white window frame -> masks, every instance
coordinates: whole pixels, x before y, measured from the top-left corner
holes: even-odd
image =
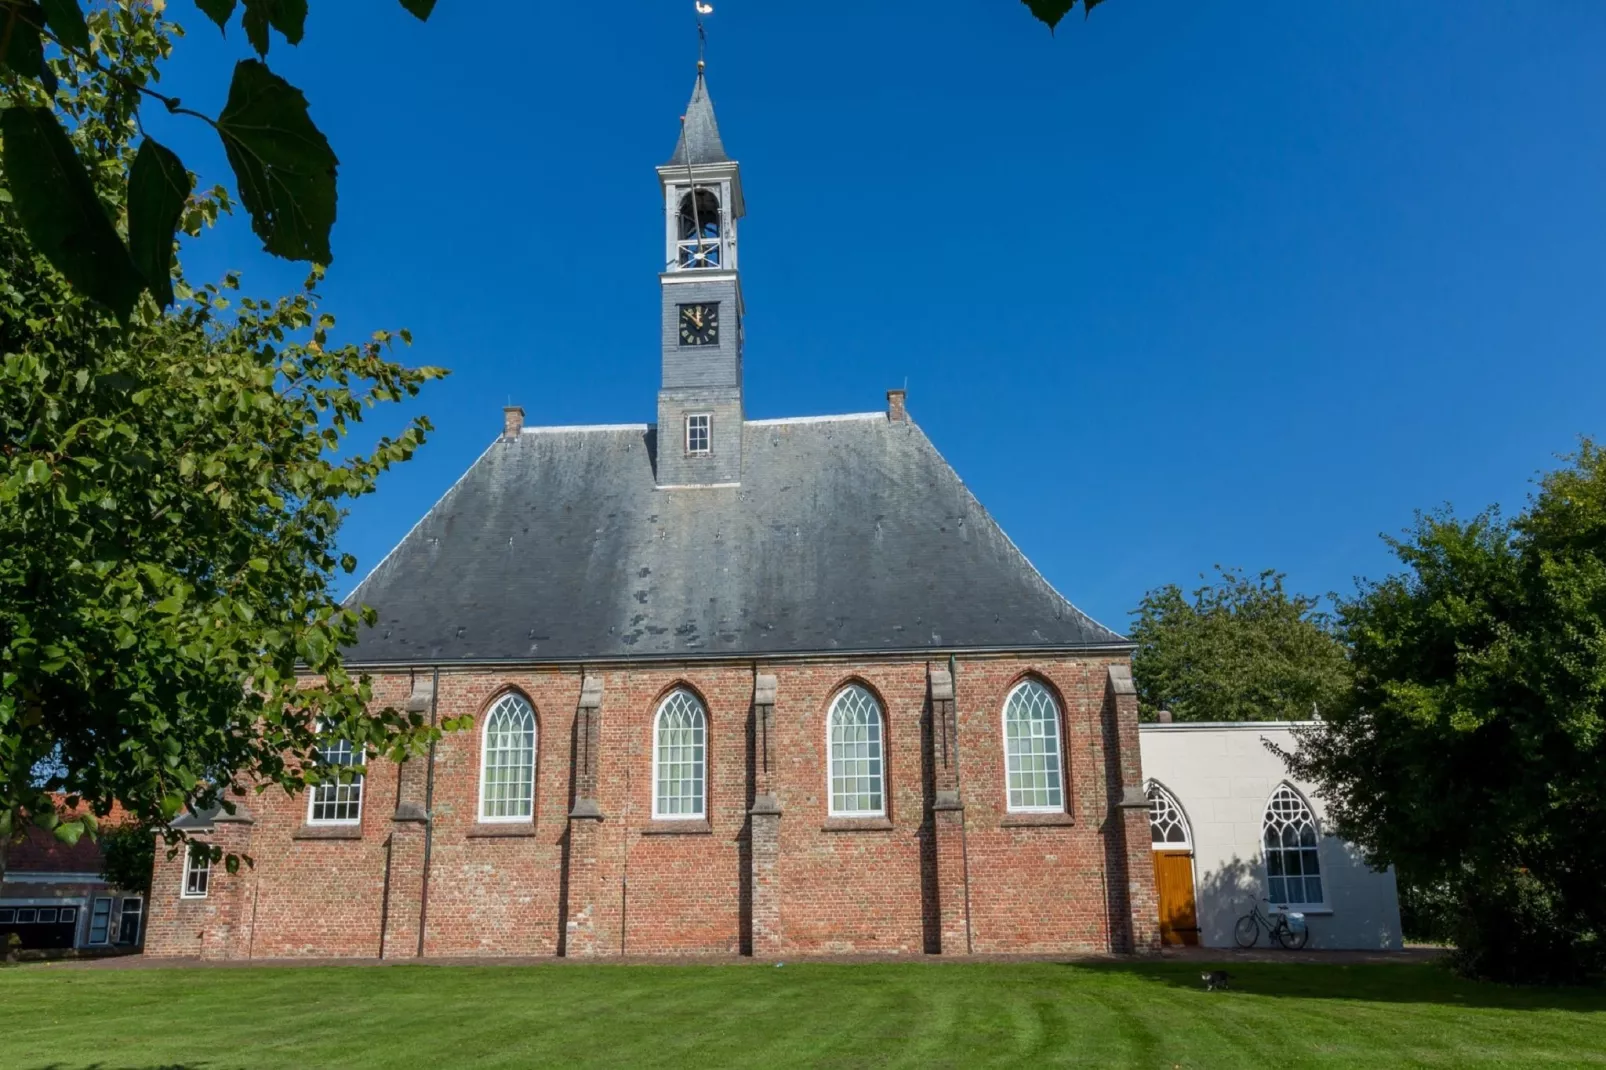
[[[361,824],[365,797],[365,774],[357,774],[347,781],[334,780],[321,782],[313,786],[308,793],[306,824],[322,826],[349,826]],[[344,801],[339,798],[341,788],[355,793],[356,815],[351,817],[331,818],[319,818],[314,816],[323,793],[327,790],[335,797],[327,802],[332,806],[348,804],[353,800],[348,796]],[[329,745],[319,747],[319,765],[327,764],[326,753],[343,746],[348,749],[353,761],[339,763],[343,766],[365,764],[362,760],[365,756],[359,748],[344,740],[333,740]]]
[[[90,902],[90,907],[86,921],[86,944],[93,946],[102,946],[111,944],[112,933],[111,928],[112,904],[112,897],[93,897]],[[95,913],[98,903],[106,903],[105,931],[101,940],[94,939]]]
[[[651,779],[652,801],[652,818],[656,821],[707,821],[707,803],[709,776],[708,749],[708,716],[706,705],[694,692],[682,687],[672,690],[660,703],[653,720],[652,773]],[[660,731],[670,703],[678,696],[683,696],[691,701],[701,717],[701,736],[699,745],[701,750],[701,789],[698,812],[693,813],[664,813],[660,811]]]
[[[1005,769],[1004,779],[1006,811],[1010,813],[1068,813],[1068,790],[1064,741],[1064,709],[1051,689],[1040,680],[1030,677],[1020,681],[1010,689],[1003,704],[1000,723]],[[1014,773],[1009,769],[1010,755],[1009,712],[1017,694],[1028,687],[1041,688],[1053,711],[1054,740],[1056,765],[1055,770],[1058,780],[1059,804],[1016,805],[1012,802]]]
[[[1263,810],[1260,834],[1261,865],[1268,902],[1275,906],[1301,911],[1323,911],[1328,909],[1328,876],[1322,864],[1320,846],[1324,837],[1314,810],[1305,795],[1287,781],[1281,781],[1268,796]],[[1320,883],[1322,894],[1320,901],[1296,900],[1292,898],[1272,898],[1271,852],[1265,844],[1265,835],[1272,813],[1272,804],[1284,790],[1288,792],[1302,805],[1314,837],[1314,844],[1308,847],[1278,848],[1280,854],[1314,851],[1317,857],[1317,872],[1312,875],[1303,873],[1303,862],[1300,882],[1303,893],[1306,876],[1314,876]],[[1282,880],[1286,891],[1288,878],[1286,872],[1275,879]],[[1277,820],[1284,821],[1280,814]]]
[[[192,900],[204,899],[208,897],[210,886],[211,864],[210,858],[205,859],[203,866],[196,868],[196,861],[187,844],[184,848],[184,864],[182,870],[180,889],[180,898]],[[199,876],[202,887],[198,892],[191,890],[192,876]]]
[[[712,412],[686,413],[684,431],[685,449],[686,455],[697,456],[703,456],[710,455],[712,451]],[[694,447],[693,442],[693,433],[694,421],[702,421],[701,428],[704,445],[700,448]]]
[[[828,804],[828,816],[835,818],[874,818],[885,817],[887,813],[885,727],[885,712],[880,701],[870,689],[859,683],[849,683],[840,689],[833,698],[827,712],[825,728],[827,765],[826,774],[826,792]],[[875,737],[872,741],[877,769],[875,776],[876,789],[874,794],[880,799],[880,807],[869,810],[846,810],[837,808],[837,770],[838,764],[836,730],[838,713],[848,696],[859,691],[868,700],[876,715]]]
[[[117,943],[123,946],[140,946],[144,932],[145,915],[143,898],[139,896],[123,896],[121,900],[118,912],[118,938]],[[125,945],[121,940],[124,921],[130,917],[129,904],[135,904],[131,915],[138,920],[135,929],[134,938]]]
[[[533,819],[539,739],[539,723],[532,703],[520,693],[508,692],[499,697],[486,717],[481,734],[480,775],[479,780],[478,821],[482,823],[530,823]],[[528,809],[520,814],[491,816],[487,814],[488,761],[491,755],[490,745],[490,731],[497,718],[515,709],[528,719],[530,744],[528,750],[529,780],[529,793],[527,798],[507,801],[524,803]],[[504,748],[511,753],[516,748]]]
[[[1191,824],[1184,809],[1173,793],[1158,781],[1150,779],[1145,786],[1145,797],[1149,805],[1149,814],[1151,829],[1151,848],[1156,851],[1193,851]],[[1155,813],[1157,804],[1172,813],[1165,815],[1180,832],[1183,837],[1182,841],[1154,840],[1153,831],[1157,823]]]

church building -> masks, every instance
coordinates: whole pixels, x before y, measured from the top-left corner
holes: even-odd
[[[147,954],[214,958],[351,957],[1085,953],[1155,949],[1160,936],[1129,640],[1082,614],[1031,566],[912,419],[900,389],[876,412],[749,421],[743,397],[742,170],[723,146],[700,64],[678,143],[657,173],[666,208],[661,293],[662,376],[655,423],[529,428],[515,406],[481,455],[351,595],[378,611],[347,660],[374,678],[376,699],[438,720],[470,714],[474,727],[445,736],[426,758],[368,764],[366,776],[294,798],[264,793],[247,811],[184,818],[197,836],[254,859],[234,874],[158,854],[145,943]],[[360,763],[348,745],[331,740],[324,762]]]

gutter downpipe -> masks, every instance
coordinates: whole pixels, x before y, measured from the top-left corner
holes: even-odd
[[[968,822],[965,811],[961,808],[961,847],[966,923],[966,955],[973,955],[973,948],[967,830]],[[957,734],[958,711],[957,662],[956,655],[951,653],[949,659],[950,682],[954,688],[955,704],[955,738],[952,745],[955,751],[955,774],[956,786],[960,785],[960,767]]]
[[[429,747],[426,769],[425,832],[417,955],[421,959],[424,955],[431,867],[433,828],[433,781],[436,750],[436,742],[432,740]],[[439,673],[439,665],[432,668],[432,687],[430,703],[430,724],[433,729],[437,724]]]

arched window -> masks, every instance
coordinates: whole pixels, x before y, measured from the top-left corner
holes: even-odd
[[[534,711],[528,701],[516,694],[506,694],[498,701],[487,716],[483,733],[480,787],[480,820],[492,822],[527,820],[533,816],[535,762],[537,739],[537,725]]]
[[[833,701],[828,718],[830,815],[848,817],[881,816],[885,814],[883,780],[882,711],[877,701],[865,687],[855,684],[844,688]]]
[[[662,702],[654,724],[653,817],[663,819],[691,819],[705,817],[706,717],[702,704],[687,690],[676,690]]]
[[[722,265],[720,206],[718,198],[712,190],[700,188],[693,194],[687,194],[682,198],[677,215],[677,231],[679,266],[683,268],[718,268]]]
[[[1036,680],[1025,680],[1012,690],[1005,703],[1003,719],[1006,748],[1008,811],[1055,812],[1064,810],[1060,740],[1060,712],[1056,702],[1046,687]]]
[[[1185,816],[1175,798],[1158,782],[1150,781],[1146,795],[1149,803],[1151,826],[1151,843],[1155,850],[1188,850],[1191,846],[1191,840]]]
[[[1304,798],[1286,783],[1274,790],[1267,804],[1263,823],[1266,868],[1268,880],[1268,897],[1273,903],[1284,905],[1315,905],[1324,903],[1318,852],[1318,830],[1313,813]]]

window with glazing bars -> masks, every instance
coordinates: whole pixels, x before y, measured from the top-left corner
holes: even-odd
[[[1012,811],[1054,812],[1064,810],[1060,742],[1060,716],[1057,704],[1045,686],[1029,679],[1014,688],[1006,701],[1004,712],[1004,732],[1006,748],[1008,809]]]
[[[842,690],[832,704],[829,716],[829,815],[834,816],[880,816],[885,814],[883,783],[882,712],[874,697],[863,686],[851,685]]]
[[[1269,799],[1264,818],[1264,842],[1268,884],[1268,897],[1275,905],[1318,905],[1324,902],[1319,860],[1318,831],[1313,814],[1305,800],[1288,785],[1280,785]]]
[[[706,715],[700,702],[687,691],[677,690],[663,701],[655,721],[654,734],[654,817],[666,819],[702,818],[705,814]]]
[[[706,454],[711,452],[711,414],[693,414],[686,417],[686,452],[690,454]]]
[[[348,779],[339,779],[341,769],[361,763],[362,753],[347,741],[341,740],[331,742],[320,748],[319,757],[320,775],[328,778],[315,786],[310,794],[308,823],[355,823],[360,820],[363,779],[362,774],[350,774]]]
[[[197,856],[186,850],[181,897],[186,898],[204,898],[208,895],[211,858],[206,855]],[[101,899],[96,901],[96,914],[98,919]],[[107,911],[109,915],[109,900],[107,900]]]
[[[480,800],[480,818],[491,822],[527,820],[533,816],[534,782],[537,730],[535,714],[528,701],[516,694],[507,694],[498,701],[487,717],[483,734]]]

